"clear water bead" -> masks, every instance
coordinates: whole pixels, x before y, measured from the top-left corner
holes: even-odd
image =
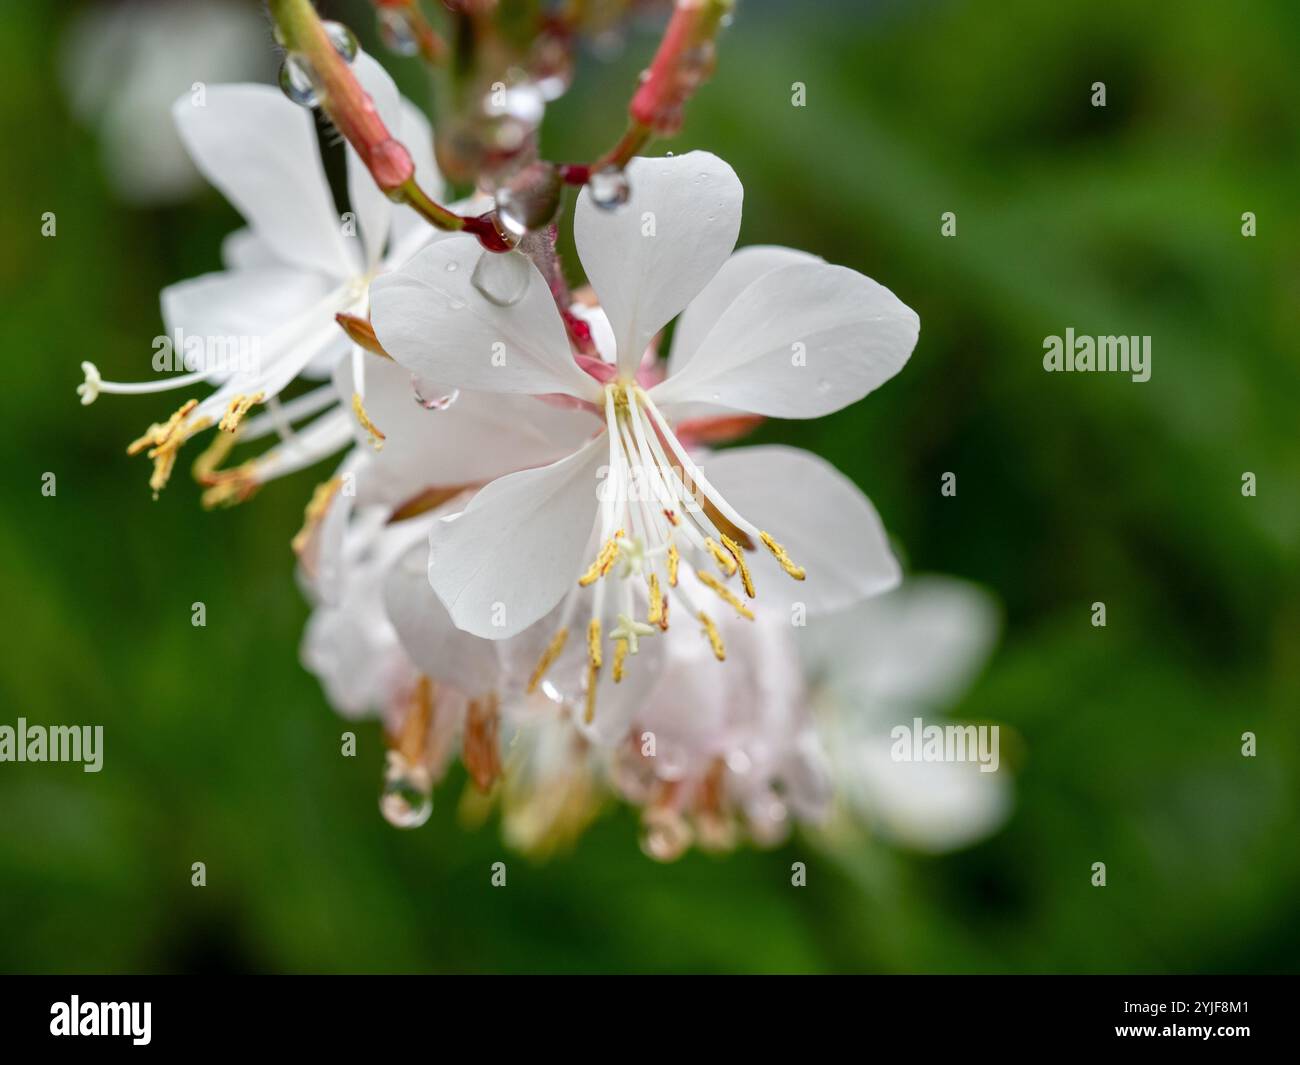
[[[379,8],[377,15],[377,22],[380,39],[386,48],[396,54],[403,56],[415,56],[419,51],[419,41],[407,11],[393,8]]]
[[[460,396],[459,389],[452,389],[448,391],[441,387],[422,380],[418,375],[412,374],[410,378],[414,401],[423,409],[431,411],[444,411],[450,408]]]
[[[284,59],[279,72],[278,83],[285,96],[296,104],[310,108],[317,107],[319,100],[308,64],[299,56],[288,54]]]
[[[527,257],[517,251],[499,253],[484,251],[480,256],[471,279],[476,290],[493,304],[504,307],[518,303],[526,294],[531,278],[531,266]]]
[[[359,50],[358,40],[351,30],[344,24],[334,21],[324,21],[322,24],[328,38],[338,54],[349,64],[355,60]]]
[[[631,195],[631,186],[624,171],[618,168],[611,167],[596,172],[590,175],[588,186],[593,203],[604,210],[612,210],[627,203]]]
[[[432,790],[432,780],[428,771],[420,766],[410,767],[398,752],[390,751],[379,802],[381,813],[387,822],[397,828],[409,829],[418,828],[428,821],[433,809]]]

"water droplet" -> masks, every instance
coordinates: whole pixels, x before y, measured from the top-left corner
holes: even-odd
[[[712,73],[716,64],[716,48],[712,41],[706,40],[682,52],[678,66],[678,82],[685,88],[692,91],[698,88]]]
[[[557,167],[545,162],[534,162],[514,173],[496,190],[496,215],[509,235],[517,241],[528,231],[542,228],[552,220],[558,211],[562,195],[563,186]]]
[[[279,85],[283,92],[292,102],[308,108],[315,108],[319,102],[309,66],[305,60],[298,56],[290,54],[285,57],[279,72]]]
[[[645,855],[657,861],[668,862],[678,859],[690,845],[692,836],[690,828],[684,817],[674,811],[650,809],[644,816],[640,845]]]
[[[400,753],[390,750],[380,798],[380,809],[386,821],[395,827],[406,829],[418,828],[428,820],[432,812],[432,776],[424,766],[410,766]]]
[[[324,21],[322,24],[327,36],[338,54],[349,64],[355,60],[359,50],[359,45],[356,37],[346,25],[335,21]]]
[[[448,262],[445,268],[447,272],[454,272],[458,270],[458,263],[454,262]]]
[[[516,252],[496,253],[485,251],[481,254],[472,276],[472,284],[486,299],[498,306],[511,306],[519,302],[525,294],[531,279],[531,265],[523,254]]]
[[[385,7],[380,7],[377,13],[377,21],[380,38],[385,47],[394,53],[403,56],[413,56],[419,52],[419,41],[408,14],[405,10]]]
[[[445,393],[441,387],[422,381],[417,374],[412,374],[410,380],[415,402],[425,410],[436,411],[444,411],[451,407],[459,397],[460,393],[459,389],[453,389]]]
[[[529,63],[530,72],[535,85],[545,101],[552,101],[563,95],[571,85],[573,77],[572,58],[568,44],[562,36],[549,32],[543,32],[534,43]]]
[[[631,187],[626,175],[621,169],[611,167],[593,173],[589,179],[588,186],[593,203],[604,210],[612,210],[627,203],[631,195]]]

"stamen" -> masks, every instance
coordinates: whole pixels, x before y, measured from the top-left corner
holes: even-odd
[[[147,457],[153,460],[154,467],[150,482],[155,498],[167,483],[174,468],[177,452],[182,444],[196,433],[210,426],[211,422],[206,416],[188,424],[186,420],[199,402],[192,399],[183,404],[165,423],[155,423],[139,438],[128,445],[127,454],[132,456],[148,449]]]
[[[657,573],[650,573],[648,580],[650,602],[647,620],[651,625],[659,625],[662,630],[667,628],[665,601],[660,589]]]
[[[527,694],[533,694],[546,674],[562,652],[567,642],[569,631],[567,627],[559,630],[543,653],[530,677],[526,690]]]
[[[249,410],[256,404],[262,402],[265,398],[265,392],[258,392],[251,395],[239,394],[231,399],[223,416],[218,425],[219,430],[228,433],[234,433]]]
[[[706,612],[700,611],[697,616],[704,626],[704,630],[716,659],[721,662],[725,660],[725,648],[720,634],[715,624]]]
[[[192,475],[199,484],[210,485],[216,482],[220,467],[241,437],[241,433],[216,433],[207,448],[197,456],[192,467]]]
[[[663,512],[668,521],[675,527],[680,526],[680,518],[673,510],[665,508]]]
[[[603,546],[588,570],[579,579],[578,584],[583,587],[587,587],[608,573],[618,555],[618,541],[624,534],[624,529],[619,529]]]
[[[602,659],[600,643],[601,633],[601,624],[598,618],[591,618],[588,629],[588,654],[590,666],[594,669],[599,670],[602,664]]]
[[[774,556],[786,573],[795,580],[802,581],[806,576],[806,571],[797,565],[788,557],[783,546],[775,541],[768,533],[760,530],[760,537],[763,543]]]
[[[623,676],[624,664],[628,651],[628,640],[620,638],[615,641],[615,654],[613,664],[612,678],[615,683],[619,683]]]
[[[296,555],[301,556],[318,527],[325,516],[335,495],[342,485],[342,477],[334,477],[316,486],[304,512],[304,524],[291,541],[291,547]]]
[[[737,564],[746,595],[751,599],[755,598],[755,592],[750,572],[745,560],[743,550],[737,542],[727,535],[722,535],[722,543],[730,553]]]
[[[486,794],[501,775],[500,747],[498,741],[499,712],[496,695],[491,694],[482,700],[470,700],[465,727],[462,750],[462,759],[475,785],[481,793]]]
[[[678,550],[675,544],[670,544],[668,548],[667,559],[668,578],[670,586],[676,587],[678,583],[678,570],[680,558]]]
[[[727,552],[722,549],[716,541],[709,537],[704,542],[706,548],[713,557],[722,572],[728,577],[734,575],[738,568],[736,560]]]
[[[586,676],[587,689],[584,719],[587,724],[591,724],[594,719],[597,683],[599,667],[589,663]]]
[[[381,450],[386,439],[385,435],[372,421],[364,407],[360,393],[354,392],[352,399],[352,409],[360,425],[369,435],[370,442],[375,451]]]
[[[218,471],[209,476],[209,485],[199,498],[203,509],[212,509],[240,504],[252,497],[263,484],[257,459],[250,459],[235,468]],[[218,437],[218,439],[231,439],[228,437]]]
[[[697,574],[700,581],[712,590],[729,605],[733,607],[740,616],[749,620],[754,620],[754,614],[740,598],[711,573],[707,571],[702,571]]]

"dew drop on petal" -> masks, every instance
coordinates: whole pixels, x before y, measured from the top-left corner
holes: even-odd
[[[395,8],[381,7],[377,13],[377,23],[379,35],[382,42],[389,51],[402,56],[415,56],[419,51],[419,41],[407,11]]]
[[[412,374],[410,378],[414,401],[425,410],[436,411],[444,411],[451,407],[459,397],[460,393],[458,389],[449,390],[422,380],[418,375]]]
[[[528,259],[519,252],[498,253],[482,251],[471,279],[476,290],[496,306],[511,306],[519,302],[526,293],[531,277],[531,269]]]
[[[335,21],[324,21],[322,24],[328,38],[338,54],[349,64],[355,60],[359,50],[359,45],[356,37],[346,25]]]
[[[595,172],[590,176],[588,186],[593,203],[604,210],[612,210],[627,203],[631,195],[631,187],[625,173],[620,169],[612,167]]]
[[[298,56],[289,53],[285,58],[280,68],[278,81],[281,89],[289,100],[307,108],[315,108],[319,101],[313,82],[309,67],[305,60]]]

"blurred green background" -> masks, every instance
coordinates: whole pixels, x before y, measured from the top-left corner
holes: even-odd
[[[204,514],[185,475],[151,502],[145,462],[124,456],[124,444],[173,407],[169,396],[76,403],[82,358],[117,380],[147,377],[162,285],[212,269],[236,215],[211,189],[176,208],[125,207],[108,188],[94,132],[71,118],[57,75],[59,44],[78,3],[4,4],[0,242],[5,367],[0,722],[103,724],[105,769],[0,764],[0,971],[1295,971],[1300,968],[1300,727],[1298,347],[1300,335],[1300,4],[1099,0],[776,4],[749,0],[721,41],[718,74],[690,106],[685,133],[654,151],[710,148],[732,163],[747,187],[742,241],[801,246],[878,278],[921,314],[922,339],[906,371],[864,403],[818,423],[766,425],[759,438],[797,442],[830,458],[870,493],[912,567],[976,579],[1002,599],[1008,624],[996,658],[956,713],[1005,722],[1016,734],[1017,809],[998,836],[954,856],[919,857],[875,843],[837,863],[797,837],[781,849],[655,865],[638,852],[634,817],[612,810],[570,854],[539,866],[505,852],[493,824],[467,832],[455,820],[460,771],[441,787],[432,823],[410,834],[388,828],[375,807],[383,747],[377,725],[360,725],[358,758],[339,757],[340,722],[296,657],[307,609],[295,586],[288,543],[319,469],[274,486],[240,509]],[[549,112],[543,145],[551,159],[589,159],[620,133],[626,99],[657,38],[643,28],[612,61],[583,60],[573,91]],[[1152,335],[1153,376],[1145,385],[1118,375],[1045,375],[1042,339],[1071,325],[1080,333]],[[324,3],[380,55],[364,3]],[[425,91],[416,60],[388,62],[413,98]],[[508,861],[509,888],[489,888],[489,865]],[[793,860],[809,863],[808,887],[789,887]],[[1092,862],[1108,863],[1108,887],[1089,886]],[[208,887],[190,887],[190,864],[207,863]],[[958,236],[939,236],[943,211],[957,212]],[[957,498],[939,495],[944,471],[958,473]],[[1107,602],[1108,627],[1091,627],[1093,601]],[[1245,730],[1258,733],[1258,757],[1239,754]],[[1242,498],[1242,472],[1258,474],[1258,497]],[[1257,213],[1258,236],[1241,236],[1241,212]],[[1108,106],[1090,106],[1092,82],[1106,82]],[[59,235],[41,238],[41,213],[53,210]],[[207,628],[189,624],[196,600],[207,603]],[[57,473],[57,497],[41,496],[43,472]],[[807,84],[807,107],[790,106],[795,81]]]

